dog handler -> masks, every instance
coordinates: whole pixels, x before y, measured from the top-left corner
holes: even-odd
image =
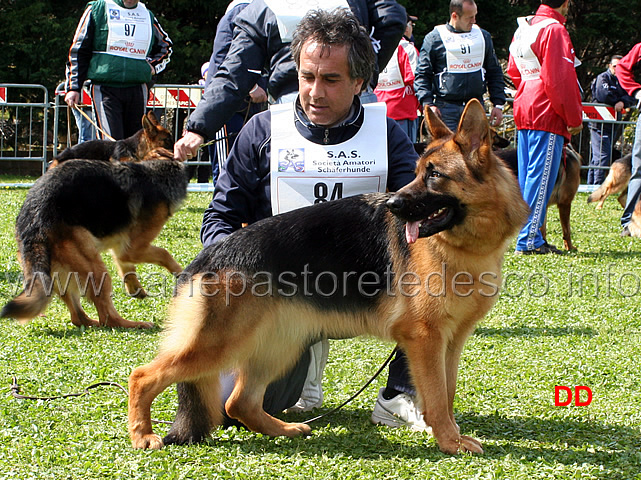
[[[152,13],[139,0],[96,0],[88,3],[78,25],[70,48],[66,70],[66,91],[65,102],[71,107],[78,104],[83,83],[87,79],[92,81],[92,97],[99,127],[117,141],[131,136],[140,129],[140,120],[145,112],[148,95],[148,88],[153,76],[163,71],[169,62],[172,51],[172,42]]]
[[[540,228],[545,220],[547,205],[556,181],[565,142],[582,129],[582,114],[581,95],[575,69],[577,61],[569,35],[564,26],[569,7],[569,0],[541,0],[541,4],[534,16],[520,18],[510,49],[508,72],[517,88],[514,104],[514,118],[518,133],[518,160],[519,182],[523,196],[531,211],[527,222],[517,237],[516,254],[559,254],[563,252],[546,243],[541,234]]]
[[[252,223],[269,216],[314,203],[366,192],[396,190],[413,180],[416,154],[408,137],[393,120],[386,118],[384,104],[362,105],[358,95],[365,88],[373,72],[375,60],[369,37],[354,15],[341,8],[330,12],[319,10],[308,13],[297,27],[292,44],[292,54],[298,69],[299,93],[295,102],[274,106],[268,111],[255,115],[241,131],[222,170],[210,205],[205,212],[201,236],[205,247],[240,229],[243,222]],[[426,430],[427,426],[412,399],[415,392],[408,375],[405,358],[401,356],[391,363],[387,389],[381,388],[371,421],[392,426],[405,425],[417,430]],[[275,415],[296,404],[302,391],[310,361],[308,349],[296,365],[285,377],[269,386],[265,395],[264,410]],[[194,402],[189,384],[178,384],[179,404],[189,405]],[[191,422],[177,417],[175,433],[171,430],[165,442],[180,441],[181,425]],[[223,388],[229,395],[235,379],[231,376],[223,380]],[[318,243],[333,241],[321,236]]]

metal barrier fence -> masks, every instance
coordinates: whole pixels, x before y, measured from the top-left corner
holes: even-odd
[[[61,150],[77,142],[79,132],[76,120],[63,100],[64,93],[54,95],[54,102],[50,104],[47,90],[40,85],[0,84],[0,171],[6,171],[4,161],[19,161],[40,162],[38,174],[46,172],[47,162]],[[199,85],[168,85],[162,84],[153,86],[150,92],[147,108],[155,113],[161,124],[173,133],[175,141],[181,137],[186,121],[202,97],[203,88]],[[624,155],[631,151],[635,122],[616,119],[613,108],[602,104],[584,103],[584,130],[572,139],[573,146],[584,157],[582,170],[588,170],[592,151],[589,124],[608,126],[614,125],[623,132],[617,145],[611,145]],[[516,132],[512,116],[507,113],[498,132],[516,144]],[[201,148],[198,157],[185,163],[191,166],[209,169],[210,163],[204,156],[205,152]],[[190,189],[202,191],[209,190],[211,184],[190,184]],[[85,92],[82,102],[91,114],[91,100]],[[49,143],[49,117],[52,113],[52,130]],[[591,191],[591,186],[581,185],[581,191]]]
[[[48,123],[50,105],[48,92],[45,87],[41,85],[0,83],[0,160],[11,162],[32,162],[39,170],[40,174],[45,173],[47,157]]]

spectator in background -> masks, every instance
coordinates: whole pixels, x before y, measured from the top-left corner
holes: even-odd
[[[623,228],[621,234],[623,236],[630,236],[630,231],[628,225],[631,221],[632,215],[641,193],[641,122],[637,118],[635,133],[635,138],[632,153],[632,167],[631,176],[628,187],[627,203],[620,221]],[[616,75],[621,85],[628,94],[633,97],[637,103],[637,108],[641,100],[641,85],[635,75],[641,65],[641,43],[638,43],[620,60],[616,67]]]
[[[616,76],[616,66],[623,56],[613,55],[605,72],[598,75],[591,85],[591,90],[593,101],[606,104],[614,107],[616,120],[621,120],[623,109],[634,105],[634,100],[621,86]],[[590,166],[609,167],[612,159],[613,148],[622,132],[621,125],[610,123],[603,123],[589,122],[591,141],[591,153]],[[589,169],[587,179],[587,185],[600,185],[606,177],[606,169]]]
[[[137,0],[96,0],[88,3],[77,27],[69,53],[66,71],[66,92],[65,101],[71,108],[79,103],[82,84],[88,79],[92,81],[92,96],[98,126],[116,140],[127,138],[138,131],[148,101],[148,87],[153,77],[163,71],[169,62],[172,51],[172,42],[151,12]]]
[[[418,112],[420,105],[414,91],[415,72],[418,59],[418,52],[414,45],[408,41],[412,34],[413,22],[409,16],[405,33],[397,49],[397,53],[390,60],[379,76],[378,83],[374,91],[379,102],[385,102],[387,106],[387,116],[395,120],[413,143],[416,143],[418,127]]]
[[[518,25],[510,49],[508,72],[517,89],[514,101],[514,118],[518,133],[518,164],[519,182],[523,196],[531,211],[527,222],[517,237],[516,254],[559,254],[564,253],[546,242],[539,231],[545,219],[547,206],[557,177],[565,143],[582,129],[582,114],[581,93],[575,70],[576,59],[572,43],[564,25],[569,7],[569,0],[542,0],[534,16],[517,18]]]
[[[245,99],[240,109],[232,115],[215,135],[216,142],[208,147],[212,171],[212,184],[216,183],[220,168],[227,157],[238,133],[245,123],[255,114],[266,109],[267,103],[267,79],[261,75]],[[209,63],[210,69],[209,73],[205,78],[204,86],[207,87],[219,69],[226,57],[233,39],[234,20],[237,15],[250,4],[252,0],[235,0],[228,5],[225,13],[218,23],[214,40],[212,53]]]
[[[436,26],[425,38],[420,53],[415,83],[416,95],[421,105],[430,107],[452,131],[456,131],[461,115],[468,101],[475,97],[484,105],[483,97],[487,89],[493,107],[490,114],[490,124],[497,127],[503,119],[502,108],[506,100],[504,88],[503,70],[497,59],[490,34],[476,25],[477,6],[474,0],[450,0],[450,18],[448,23]]]

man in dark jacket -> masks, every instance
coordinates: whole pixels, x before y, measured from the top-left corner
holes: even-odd
[[[475,25],[477,9],[474,0],[450,0],[450,22],[435,27],[425,38],[420,50],[419,61],[414,84],[417,98],[423,107],[428,106],[437,114],[451,130],[455,131],[467,101],[476,98],[484,105],[483,96],[487,89],[493,106],[490,114],[490,125],[496,126],[500,125],[503,115],[502,110],[505,100],[503,72],[495,53],[492,40],[489,33]]]
[[[186,128],[187,132],[175,145],[175,158],[182,160],[195,156],[200,145],[207,139],[211,139],[234,112],[238,111],[247,95],[256,83],[262,71],[266,69],[269,73],[268,93],[275,100],[298,90],[296,69],[289,50],[292,32],[297,22],[309,8],[304,6],[307,2],[302,1],[264,0],[255,0],[235,17],[234,38],[224,62],[205,90],[203,97],[192,114]],[[383,68],[395,52],[406,25],[406,10],[394,0],[328,0],[323,3],[323,8],[330,9],[336,6],[348,7],[368,32],[377,51],[376,57],[379,70]],[[377,83],[374,77],[372,90]]]
[[[292,45],[292,53],[299,70],[299,95],[295,102],[273,106],[269,111],[256,114],[241,131],[222,170],[210,205],[205,213],[200,236],[206,247],[248,224],[278,213],[343,196],[389,189],[395,191],[413,180],[417,156],[409,139],[395,121],[387,118],[384,104],[362,105],[358,95],[366,87],[373,72],[374,54],[367,33],[352,14],[337,10],[330,12],[317,10],[308,13],[297,28]],[[380,389],[372,418],[372,422],[396,427],[406,426],[416,430],[427,430],[422,414],[414,402],[415,390],[410,381],[404,355],[399,355],[391,364],[387,387]],[[274,414],[293,407],[300,398],[310,363],[310,351],[306,350],[295,367],[281,379],[268,386],[264,400],[265,411]],[[193,389],[179,384],[179,404],[194,405]],[[192,424],[190,417],[177,419],[176,435],[170,432],[169,439],[180,436],[185,424]],[[231,375],[223,381],[223,391],[230,394],[235,378]],[[184,415],[195,415],[190,410],[179,406]]]
[[[598,75],[591,85],[592,98],[595,102],[607,104],[615,108],[616,120],[620,120],[622,110],[633,105],[635,101],[621,86],[616,76],[616,66],[622,57],[621,55],[614,55],[611,59],[605,72]],[[591,153],[590,166],[609,167],[611,160],[613,147],[622,132],[621,126],[610,123],[600,123],[593,122],[589,124],[591,139]],[[587,183],[591,185],[600,185],[606,177],[606,169],[594,169],[588,170]]]

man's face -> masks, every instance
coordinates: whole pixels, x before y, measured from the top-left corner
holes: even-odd
[[[320,126],[333,126],[345,118],[349,112],[355,95],[359,95],[364,79],[352,79],[349,74],[348,55],[348,47],[344,45],[323,46],[312,39],[304,43],[301,51],[299,71],[299,94],[302,107],[311,122]]]
[[[619,62],[619,59],[613,59],[609,65],[609,68],[610,72],[614,75],[616,72],[616,66]]]
[[[133,8],[138,4],[138,0],[123,0],[123,5],[127,8]]]
[[[471,31],[472,27],[476,22],[477,7],[475,3],[464,2],[462,8],[462,12],[460,15],[456,12],[453,12],[451,16],[450,23],[457,31],[467,32]]]

